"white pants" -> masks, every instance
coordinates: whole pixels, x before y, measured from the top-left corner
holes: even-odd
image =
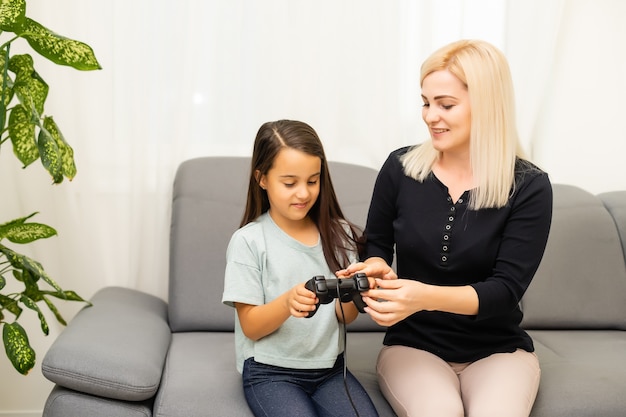
[[[450,363],[428,352],[404,346],[385,346],[379,354],[377,364],[378,380],[382,392],[399,417],[528,417],[536,397],[540,379],[540,370],[538,360],[535,354],[519,349],[515,352],[495,354],[475,362],[467,363]]]

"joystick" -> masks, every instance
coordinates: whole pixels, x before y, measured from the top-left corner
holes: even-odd
[[[320,304],[330,304],[334,299],[338,298],[343,302],[353,301],[359,312],[364,313],[366,305],[361,296],[361,292],[369,290],[369,282],[366,275],[362,273],[357,273],[350,278],[342,279],[327,279],[323,276],[315,276],[305,283],[305,288],[315,293],[319,301],[316,306],[316,309],[308,313],[309,318],[315,314]]]

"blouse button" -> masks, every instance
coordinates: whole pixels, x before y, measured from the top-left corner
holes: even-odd
[[[443,251],[446,252],[447,252],[448,248],[448,246],[444,245],[442,248]]]
[[[441,259],[444,263],[445,262],[447,261],[447,256],[442,256]]]
[[[451,228],[451,226],[450,225],[446,225],[445,228],[446,230],[450,230]]]
[[[443,238],[445,241],[449,240],[449,235],[445,234],[444,233]]]
[[[463,203],[463,199],[461,197],[458,201],[459,203]]]
[[[449,222],[450,220],[452,222],[454,219],[453,215],[452,217],[451,215],[449,218]]]
[[[453,212],[455,211],[455,207],[454,206],[450,208],[450,211]]]

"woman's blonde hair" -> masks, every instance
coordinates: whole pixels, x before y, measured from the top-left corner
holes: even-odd
[[[516,126],[513,84],[507,60],[501,51],[489,43],[478,40],[461,40],[443,47],[436,51],[422,64],[420,86],[428,75],[436,71],[447,70],[463,82],[469,92],[471,114],[470,149],[470,162],[476,187],[470,194],[469,208],[476,210],[486,208],[499,208],[506,205],[514,185],[514,172],[516,157],[523,157],[523,151],[520,144]],[[406,175],[422,181],[430,174],[434,163],[440,155],[430,140],[406,152],[402,160]]]

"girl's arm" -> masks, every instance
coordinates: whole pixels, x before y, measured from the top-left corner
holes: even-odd
[[[335,302],[336,311],[336,315],[339,322],[343,322],[344,324],[348,324],[355,320],[358,316],[359,312],[355,305],[352,301],[345,303],[341,303],[338,298]],[[343,317],[342,314],[341,309],[343,309]]]
[[[258,305],[254,305],[239,303],[235,303],[238,316],[244,335],[252,340],[256,341],[276,331],[290,316],[299,317],[306,317],[309,311],[315,310],[315,305],[317,301],[315,294],[304,287],[304,282],[295,286],[275,299],[266,304]]]

